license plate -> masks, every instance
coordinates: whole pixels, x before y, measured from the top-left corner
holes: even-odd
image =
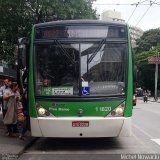
[[[72,127],[89,127],[89,121],[73,121],[72,123]]]

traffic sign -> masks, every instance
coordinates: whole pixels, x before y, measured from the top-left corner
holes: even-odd
[[[160,64],[160,57],[149,57],[148,60],[148,64]]]
[[[81,87],[81,93],[84,97],[85,96],[90,94],[90,87]]]

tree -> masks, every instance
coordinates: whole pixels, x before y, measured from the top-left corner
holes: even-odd
[[[2,0],[0,3],[0,42],[6,42],[4,43],[0,43],[0,60],[3,59],[7,61],[8,63],[8,58],[12,64],[14,60],[14,55],[15,45],[17,42],[18,37],[30,37],[31,28],[33,24],[38,23],[55,20],[77,19],[96,19],[96,10],[92,10],[92,4],[94,0],[78,0],[78,4],[76,0],[11,0]],[[6,57],[9,56],[9,58]]]
[[[157,46],[158,43],[160,43],[160,29],[151,29],[151,30],[144,32],[144,33],[136,42],[138,46],[136,49],[136,53],[142,53],[140,52],[151,50],[149,49],[153,46]]]
[[[158,52],[160,53],[160,47],[158,44],[156,47],[152,48],[148,51],[145,51],[138,54],[135,54],[134,59],[135,63],[138,68],[138,85],[142,87],[143,89],[147,89],[151,90],[151,91],[153,95],[154,91],[155,87],[154,89],[155,84],[154,79],[155,81],[155,65],[153,64],[148,64],[148,58],[151,57],[155,57]],[[160,91],[160,85],[158,82],[158,88]],[[160,80],[160,76],[158,80],[159,82]],[[159,73],[160,75],[160,71],[159,69]],[[160,67],[159,68],[160,70]]]

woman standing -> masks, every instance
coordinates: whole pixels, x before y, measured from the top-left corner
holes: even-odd
[[[7,127],[8,132],[8,136],[14,136],[15,130],[17,123],[17,100],[19,100],[20,94],[17,93],[18,84],[16,83],[12,83],[7,91],[4,92],[3,100],[6,102],[7,111],[3,120],[4,123]]]

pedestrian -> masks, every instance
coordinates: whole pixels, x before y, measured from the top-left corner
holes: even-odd
[[[7,128],[8,133],[6,134],[9,136],[15,136],[15,134],[17,131],[17,101],[21,100],[20,99],[20,94],[17,93],[17,89],[18,87],[17,83],[10,83],[12,84],[8,87],[9,88],[4,90],[3,100],[4,102],[4,106],[6,107],[6,111],[7,110],[5,115],[3,121]]]
[[[8,88],[9,84],[9,80],[7,79],[6,78],[3,82],[3,84],[0,88],[0,98],[2,106],[3,119],[5,115],[7,110],[6,105],[6,104],[3,99],[4,92],[8,92],[9,91]]]

